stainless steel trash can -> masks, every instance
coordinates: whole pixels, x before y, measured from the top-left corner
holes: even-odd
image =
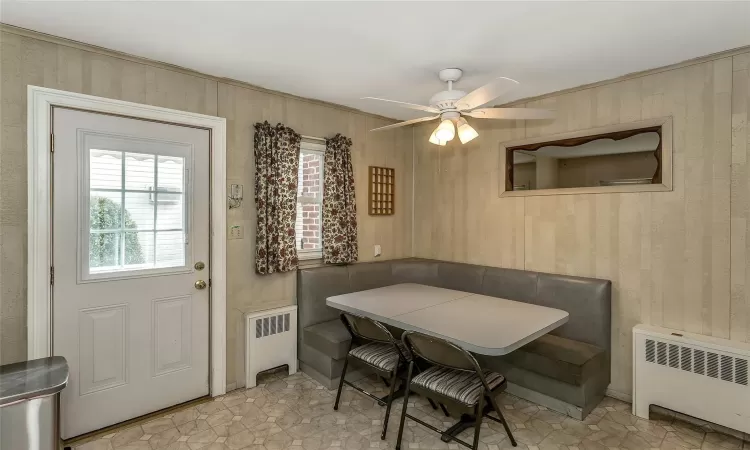
[[[58,413],[58,402],[59,394],[68,383],[68,365],[63,357],[57,356],[0,366],[0,450],[57,450],[60,443]]]

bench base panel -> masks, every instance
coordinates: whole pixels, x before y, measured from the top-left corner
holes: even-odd
[[[510,394],[539,405],[544,406],[552,410],[569,416],[578,420],[583,420],[596,405],[603,399],[604,395],[590,403],[590,406],[587,411],[582,408],[563,401],[510,382],[508,382],[508,386],[506,392]]]

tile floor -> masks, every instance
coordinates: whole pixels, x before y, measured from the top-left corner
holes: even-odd
[[[77,445],[75,450],[264,450],[287,449],[293,450],[394,448],[397,435],[401,401],[394,405],[386,441],[379,440],[384,409],[368,398],[351,389],[343,393],[339,411],[332,410],[336,392],[328,390],[301,372],[291,376],[276,373],[263,377],[256,388],[235,390],[220,398],[175,412]],[[582,422],[557,413],[508,394],[501,394],[498,400],[518,442],[518,450],[612,450],[616,449],[723,450],[750,449],[750,443],[713,431],[709,425],[698,426],[689,424],[667,414],[652,414],[652,420],[643,420],[630,415],[630,404],[607,398]],[[444,444],[437,434],[415,423],[407,422],[402,449],[433,449],[464,448],[456,444]],[[484,450],[513,449],[500,424],[485,419],[479,448]],[[444,417],[440,411],[433,411],[427,402],[419,397],[411,397],[409,412],[441,428],[452,424],[454,419]],[[385,386],[373,377],[356,383],[370,392],[386,395]],[[460,436],[471,443],[471,429]]]

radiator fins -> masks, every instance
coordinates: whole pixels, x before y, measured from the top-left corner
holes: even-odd
[[[735,382],[739,384],[747,386],[748,384],[748,361],[741,359],[735,359]]]
[[[260,338],[285,332],[288,332],[290,327],[290,314],[288,313],[283,314],[259,318],[256,319],[255,328],[256,338]]]
[[[645,339],[645,358],[647,362],[706,376],[741,385],[748,386],[750,374],[748,368],[748,360],[670,343],[669,344],[651,339]]]

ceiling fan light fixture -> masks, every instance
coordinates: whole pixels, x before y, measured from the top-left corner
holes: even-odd
[[[459,139],[463,145],[474,139],[478,136],[478,132],[472,127],[468,123],[465,118],[461,117],[457,122],[457,128]]]
[[[451,120],[446,119],[441,121],[439,125],[436,129],[434,133],[436,137],[439,141],[446,142],[452,140],[455,136],[455,126]]]
[[[435,145],[444,146],[446,145],[447,141],[441,141],[441,140],[437,138],[436,134],[437,132],[437,128],[431,135],[429,139],[429,142],[435,144]]]

